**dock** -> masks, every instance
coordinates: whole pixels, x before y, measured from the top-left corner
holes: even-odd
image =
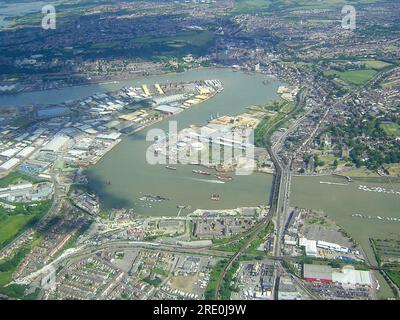
[[[154,86],[160,95],[163,95],[164,93],[164,92],[160,86],[159,84],[155,84]]]
[[[142,85],[142,87],[143,91],[146,96],[151,96],[151,93],[147,85]]]

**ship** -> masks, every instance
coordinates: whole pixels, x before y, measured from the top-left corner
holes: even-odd
[[[234,179],[232,178],[234,177],[223,174],[220,173],[215,175],[218,179],[223,180],[227,180],[229,181]]]
[[[215,193],[211,195],[211,200],[215,201],[219,201],[220,199],[220,195]]]
[[[208,176],[212,174],[210,173],[205,171],[199,170],[192,170],[193,173],[202,175],[206,175]]]
[[[166,165],[168,166],[165,166],[166,169],[173,170],[177,170],[177,168],[172,166]]]

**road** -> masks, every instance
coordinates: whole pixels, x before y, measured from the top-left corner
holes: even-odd
[[[214,294],[214,299],[217,300],[219,299],[219,295],[223,280],[227,272],[231,267],[236,260],[247,250],[249,246],[255,239],[261,230],[267,226],[267,225],[271,220],[273,215],[271,209],[266,216],[262,219],[248,239],[239,250],[233,255],[229,258],[228,262],[220,274],[216,287]]]

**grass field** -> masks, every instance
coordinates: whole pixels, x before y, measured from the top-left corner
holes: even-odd
[[[344,72],[333,70],[328,70],[324,72],[325,77],[326,76],[334,76],[339,78],[349,83],[355,84],[357,85],[361,85],[365,83],[373,77],[373,76],[378,72],[372,69],[362,69],[364,70],[360,70],[342,71]]]
[[[246,13],[263,12],[267,11],[271,3],[272,2],[268,0],[236,0],[235,2],[234,13]]]
[[[350,171],[343,173],[343,175],[351,177],[380,177],[377,173],[369,170],[364,167],[360,167],[362,168],[356,168]]]
[[[15,211],[9,212],[0,207],[0,248],[8,243],[19,234],[35,220],[32,219],[38,218],[44,214],[48,209],[51,201],[44,201],[46,202],[37,203],[37,206],[30,206],[22,204],[14,204],[16,207]],[[9,185],[28,181],[34,183],[39,181],[29,176],[17,172],[13,172],[0,180],[0,188],[6,187]]]
[[[23,204],[16,204],[17,208],[12,212],[8,212],[0,208],[0,248],[4,246],[21,233],[32,224],[43,216],[49,209],[51,204],[51,200],[41,202],[37,203],[36,202],[36,206],[32,206]]]
[[[399,289],[400,287],[400,272],[396,271],[388,271],[386,272],[389,277],[395,284]]]
[[[390,63],[387,63],[383,61],[375,60],[364,60],[366,61],[361,61],[366,64],[367,67],[373,69],[378,70],[382,69],[391,65]]]
[[[14,216],[0,215],[0,246],[1,248],[2,244],[13,238],[31,219],[33,217],[31,217],[27,215],[18,215]]]
[[[400,125],[396,124],[397,123],[394,123],[390,124],[381,124],[380,127],[384,130],[387,135],[392,136],[400,137]]]
[[[400,175],[400,163],[396,163],[396,164],[385,165],[385,169],[388,171],[390,176],[395,177],[399,177]]]

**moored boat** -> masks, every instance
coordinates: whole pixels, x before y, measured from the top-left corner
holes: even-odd
[[[209,172],[204,171],[200,170],[192,170],[193,173],[202,175],[206,175],[208,176],[212,174]]]
[[[218,179],[223,180],[227,180],[229,181],[234,179],[232,178],[234,177],[223,174],[220,173],[215,175]]]
[[[220,195],[215,193],[211,195],[211,200],[215,201],[219,201],[220,199]]]

